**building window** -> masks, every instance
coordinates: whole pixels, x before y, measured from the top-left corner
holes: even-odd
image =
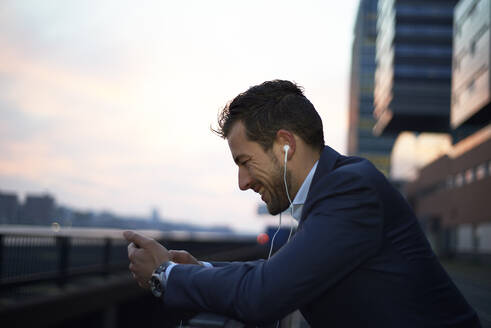
[[[399,77],[422,77],[433,78],[438,77],[442,78],[451,77],[451,68],[449,67],[431,66],[421,67],[413,65],[397,65],[394,70],[395,75]]]
[[[427,36],[452,37],[453,35],[453,26],[425,25],[419,25],[417,26],[413,25],[409,25],[401,24],[396,26],[396,34],[403,36],[415,36],[419,35],[419,36],[423,35]]]
[[[489,26],[487,25],[483,25],[475,35],[470,45],[470,49],[469,51],[471,55],[474,55],[476,53],[476,49],[480,40],[483,36],[489,30]]]
[[[462,173],[458,173],[457,175],[456,173],[454,185],[455,187],[459,187],[463,185],[463,175]]]
[[[454,94],[451,99],[453,107],[454,106],[458,106],[459,102],[459,96],[455,94]]]
[[[452,56],[452,47],[445,45],[409,45],[405,44],[401,45],[397,44],[395,46],[395,51],[396,55],[415,56]]]
[[[480,180],[486,177],[487,173],[486,170],[487,168],[485,163],[478,165],[476,169],[476,175],[475,173],[476,180]]]
[[[455,71],[459,70],[460,68],[460,64],[461,58],[455,57],[454,56],[453,66]]]
[[[473,168],[472,168],[465,170],[465,180],[466,184],[469,184],[473,182],[474,180],[474,172]]]
[[[474,79],[468,84],[467,88],[469,93],[472,93],[474,91],[475,87],[475,81]]]
[[[471,15],[472,16],[476,11],[477,5],[478,7],[479,0],[475,1],[475,2],[470,9],[468,13],[468,14],[469,19]]]
[[[418,16],[419,17],[423,16],[438,17],[451,17],[453,14],[453,8],[448,8],[444,6],[432,5],[423,5],[425,6],[414,4],[396,4],[396,11],[401,14]]]
[[[446,180],[446,188],[449,189],[453,188],[453,181],[454,183],[452,176],[448,176]]]
[[[475,54],[476,48],[476,40],[473,40],[470,45],[470,54],[473,56]]]
[[[461,34],[462,24],[455,24],[454,28],[455,34],[455,38],[461,37],[460,36]]]

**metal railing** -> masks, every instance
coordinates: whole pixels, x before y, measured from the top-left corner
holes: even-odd
[[[55,281],[61,286],[71,277],[84,274],[104,274],[126,268],[128,264],[127,253],[127,244],[123,239],[58,236],[43,236],[16,234],[1,234],[0,239],[0,289],[47,281]]]
[[[54,281],[62,287],[70,277],[92,274],[105,275],[115,271],[127,270],[128,266],[127,249],[127,242],[123,239],[121,230],[83,229],[71,229],[66,231],[54,232],[49,229],[41,229],[36,230],[19,228],[10,230],[0,229],[0,290],[11,287],[46,281]],[[144,231],[146,234],[158,240],[169,249],[186,249],[201,260],[229,261],[248,260],[264,256],[265,252],[265,247],[256,244],[255,237],[215,233],[185,232],[181,231],[172,232]]]
[[[123,239],[121,230],[105,231],[93,229],[72,229],[68,231],[53,232],[49,228],[36,230],[28,228],[6,229],[0,226],[0,321],[12,317],[18,324],[20,319],[24,318],[23,314],[40,308],[44,309],[36,320],[43,322],[52,322],[61,308],[72,309],[71,303],[73,299],[74,291],[84,290],[82,304],[88,308],[94,305],[96,297],[98,302],[114,302],[118,296],[109,297],[124,291],[125,295],[119,298],[127,300],[135,293],[129,290],[138,288],[128,272],[127,242]],[[245,261],[265,257],[268,249],[266,245],[258,245],[254,237],[229,234],[144,231],[145,234],[158,240],[169,249],[185,249],[200,259],[211,261]],[[232,319],[209,314],[199,314],[182,322],[188,327],[247,327]],[[99,291],[101,287],[112,288],[110,282],[116,287],[101,300]],[[46,294],[47,289],[61,295],[67,295],[65,300],[61,297],[55,299]],[[56,306],[42,306],[46,302],[56,302]],[[126,281],[121,289],[121,278]],[[35,304],[28,299],[36,300]],[[142,292],[139,297],[146,294]]]

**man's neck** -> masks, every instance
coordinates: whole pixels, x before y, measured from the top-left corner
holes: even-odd
[[[295,167],[292,171],[292,193],[291,197],[294,199],[304,181],[314,165],[318,161],[320,157],[320,153],[313,151],[304,151],[305,154],[300,154],[298,162],[295,163]]]

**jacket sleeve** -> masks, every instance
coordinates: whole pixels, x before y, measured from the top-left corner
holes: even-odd
[[[215,261],[211,261],[213,262],[208,262],[214,267],[221,267],[229,265],[235,262],[231,262]]]
[[[377,192],[362,175],[346,170],[338,169],[320,179],[310,191],[308,212],[305,222],[289,243],[284,246],[268,261],[234,262],[229,265],[213,268],[205,268],[189,265],[177,265],[170,274],[164,299],[168,306],[218,313],[234,317],[245,322],[260,324],[271,322],[315,300],[367,259],[375,255],[381,244],[383,220]]]

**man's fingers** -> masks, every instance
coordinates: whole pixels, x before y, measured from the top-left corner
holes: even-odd
[[[134,259],[134,255],[135,253],[138,249],[132,241],[128,246],[128,257],[130,261],[133,261]]]
[[[169,250],[169,259],[172,261],[180,263],[182,260],[184,255],[182,253],[185,251],[177,250]]]
[[[148,281],[145,280],[138,276],[135,276],[135,279],[140,287],[146,289],[148,289],[150,286],[148,282]]]
[[[128,250],[128,256],[130,261],[129,268],[135,280],[137,280],[142,288],[149,288],[148,281],[156,267],[157,267],[162,263],[169,260],[169,255],[167,249],[154,240],[133,231],[126,231],[122,234],[126,240],[129,241]]]
[[[146,243],[150,241],[152,241],[153,240],[141,234],[137,233],[133,231],[124,231],[123,234],[124,238],[128,241],[133,243],[136,247],[142,247]]]
[[[174,262],[182,264],[200,264],[193,256],[186,251],[184,250],[170,250],[168,251],[169,255],[169,259]]]

